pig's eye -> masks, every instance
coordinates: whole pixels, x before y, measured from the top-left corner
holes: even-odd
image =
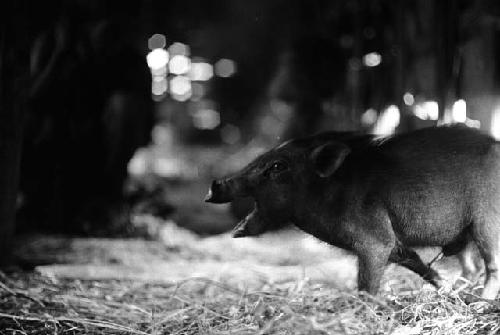
[[[273,172],[280,172],[286,170],[288,167],[286,163],[285,162],[277,161],[279,162],[275,162],[271,165],[270,170]]]

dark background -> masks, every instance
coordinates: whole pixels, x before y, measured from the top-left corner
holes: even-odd
[[[202,207],[202,193],[211,178],[232,171],[245,163],[259,151],[286,139],[325,130],[359,130],[378,133],[403,132],[422,127],[456,121],[451,117],[454,103],[462,98],[467,104],[467,124],[497,135],[498,77],[500,6],[497,1],[365,0],[313,1],[300,0],[148,1],[40,1],[3,1],[0,10],[0,245],[2,262],[8,261],[14,233],[51,232],[82,235],[135,236],[142,234],[131,218],[138,213],[168,218],[201,234],[227,231],[236,219]],[[202,100],[179,102],[168,95],[154,98],[151,94],[151,76],[146,61],[149,39],[155,32],[166,35],[167,46],[179,41],[190,47],[190,55],[212,64],[223,58],[234,60],[237,71],[229,78],[214,77],[203,84],[206,92]],[[216,111],[221,123],[212,129],[198,129],[191,117],[207,106]],[[437,118],[418,114],[416,107],[429,101],[438,103]],[[129,175],[127,167],[139,147],[143,150],[134,163],[150,166],[163,165],[160,169],[140,169]],[[383,126],[388,105],[398,108],[399,120],[388,126]],[[363,56],[376,52],[382,59],[378,66],[367,66]],[[249,204],[235,203],[229,212],[234,216],[242,216]],[[416,102],[407,105],[403,99],[407,92]]]

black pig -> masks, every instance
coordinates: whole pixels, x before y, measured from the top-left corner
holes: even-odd
[[[475,242],[485,262],[486,280],[482,296],[494,300],[500,288],[499,268],[500,261],[500,147],[494,139],[475,130],[461,126],[450,126],[424,129],[376,141],[369,136],[339,138],[338,133],[326,133],[287,142],[262,155],[234,176],[213,183],[205,201],[217,203],[228,202],[238,196],[252,196],[256,202],[254,210],[235,228],[234,237],[258,235],[271,228],[291,222],[304,231],[330,244],[355,252],[359,259],[358,288],[374,294],[378,291],[384,267],[388,262],[395,262],[415,272],[437,287],[442,280],[437,272],[425,265],[411,247],[422,246],[441,246],[445,254],[460,252],[470,240]]]

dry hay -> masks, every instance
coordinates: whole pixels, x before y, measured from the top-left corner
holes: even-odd
[[[116,281],[97,281],[59,280],[35,274],[0,275],[0,334],[7,334],[238,334],[500,334],[500,309],[498,305],[490,305],[486,308],[477,308],[477,303],[465,304],[463,296],[470,296],[470,289],[462,287],[447,294],[430,289],[412,293],[386,294],[381,297],[374,297],[367,294],[338,290],[319,283],[311,283],[307,279],[277,284],[266,283],[257,291],[251,291],[202,278],[194,278],[174,284]]]

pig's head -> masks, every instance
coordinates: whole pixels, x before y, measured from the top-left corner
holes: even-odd
[[[213,181],[205,200],[206,202],[219,203],[227,203],[238,197],[252,197],[255,201],[255,207],[251,213],[237,225],[233,232],[234,237],[254,236],[275,228],[281,227],[293,221],[296,206],[304,206],[304,202],[314,185],[322,182],[324,178],[329,178],[339,168],[350,151],[349,147],[343,143],[331,141],[318,141],[315,137],[289,141],[263,154],[238,173],[233,176]]]

